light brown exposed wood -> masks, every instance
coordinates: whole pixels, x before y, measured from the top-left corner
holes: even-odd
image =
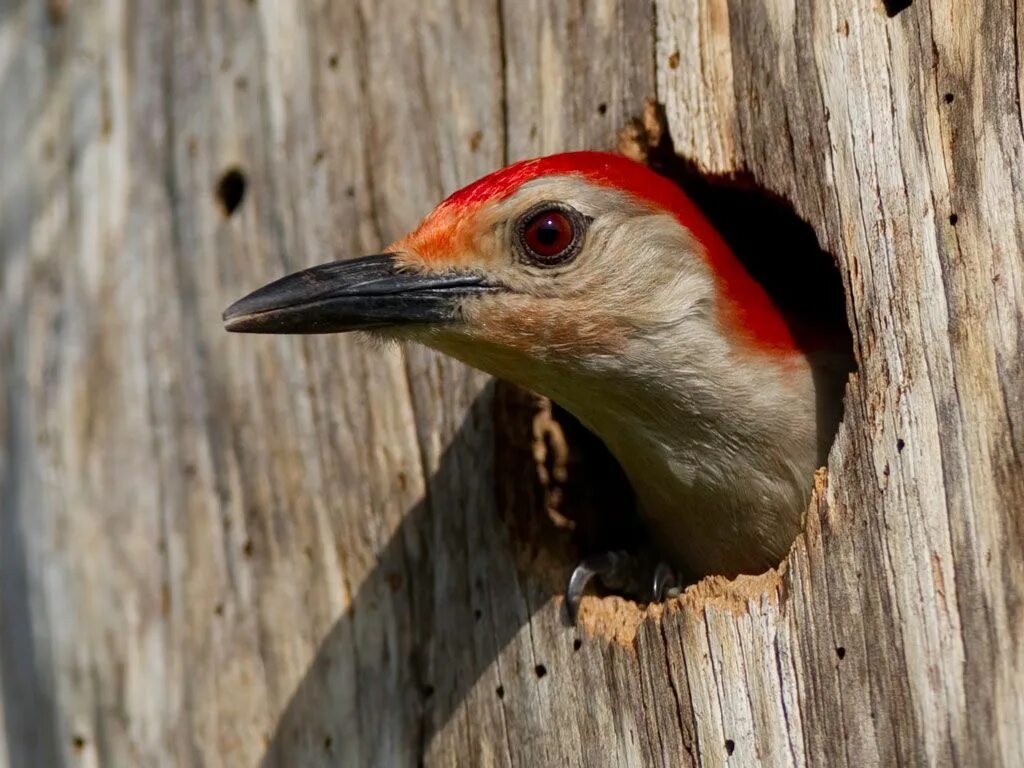
[[[1024,764],[1024,123],[1024,6],[1012,0],[919,0],[890,20],[878,1],[574,0],[570,2],[157,0],[63,3],[6,0],[0,13],[0,765],[779,765]],[[535,457],[578,506],[601,508],[600,474],[561,451],[537,402],[424,350],[375,349],[350,338],[253,338],[224,334],[219,313],[230,300],[291,268],[374,250],[408,230],[441,196],[509,160],[565,149],[608,146],[651,96],[664,104],[677,151],[716,174],[748,170],[760,184],[789,200],[840,263],[860,371],[848,389],[846,417],[802,535],[780,573],[727,585],[708,583],[648,617],[614,599],[585,601],[586,633],[564,627],[556,594],[573,556],[569,533],[547,514]],[[230,168],[245,174],[245,196],[230,216],[215,190]]]

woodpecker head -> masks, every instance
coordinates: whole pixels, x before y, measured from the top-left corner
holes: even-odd
[[[686,369],[714,350],[712,341],[727,340],[735,352],[788,354],[795,346],[786,324],[758,284],[750,278],[722,239],[679,187],[640,164],[620,156],[598,152],[575,152],[521,162],[496,172],[451,195],[428,215],[417,229],[381,254],[313,267],[269,284],[232,305],[224,314],[227,330],[264,333],[316,333],[369,330],[435,347],[484,370],[556,396],[559,382],[576,375],[649,377],[674,358]]]
[[[414,231],[381,254],[313,267],[267,285],[232,305],[224,314],[227,330],[264,333],[318,333],[363,330],[429,345],[488,372],[546,394],[572,412],[603,439],[622,464],[664,546],[697,573],[752,571],[778,561],[797,533],[814,471],[824,460],[839,417],[848,358],[844,353],[832,385],[824,387],[811,351],[796,345],[786,321],[710,224],[677,185],[621,155],[575,152],[521,162],[485,177],[445,199]]]

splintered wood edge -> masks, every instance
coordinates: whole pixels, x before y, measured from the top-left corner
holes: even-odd
[[[618,596],[587,596],[582,599],[578,620],[578,629],[590,636],[634,650],[639,629],[645,621],[659,622],[680,612],[690,617],[701,617],[708,608],[736,616],[745,614],[753,603],[761,603],[766,600],[777,602],[783,589],[786,566],[784,562],[778,567],[757,575],[742,575],[732,578],[716,575],[708,576],[687,588],[682,594],[661,604],[649,604],[645,606]]]

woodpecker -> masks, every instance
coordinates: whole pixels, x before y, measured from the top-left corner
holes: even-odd
[[[641,571],[656,601],[676,593],[685,575],[757,573],[780,563],[800,530],[816,468],[823,465],[841,414],[842,392],[850,366],[849,350],[833,334],[793,326],[680,186],[642,164],[615,154],[585,151],[521,161],[478,180],[442,201],[413,232],[378,254],[316,266],[279,279],[234,303],[223,313],[227,330],[256,333],[320,333],[365,331],[434,348],[479,369],[552,398],[601,438],[626,472],[658,556],[655,567]],[[572,572],[565,601],[573,622],[587,582],[596,574],[610,586],[634,581],[638,559],[616,551],[589,556]]]

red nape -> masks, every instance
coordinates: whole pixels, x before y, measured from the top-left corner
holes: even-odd
[[[521,161],[486,176],[452,194],[441,206],[446,209],[472,209],[486,202],[501,200],[513,194],[522,184],[542,176],[557,175],[578,175],[593,183],[622,190],[638,199],[673,215],[703,247],[708,261],[731,305],[731,318],[736,329],[762,349],[790,353],[798,347],[783,316],[758,282],[752,278],[717,231],[679,186],[640,163],[620,155],[594,151],[578,151]]]

